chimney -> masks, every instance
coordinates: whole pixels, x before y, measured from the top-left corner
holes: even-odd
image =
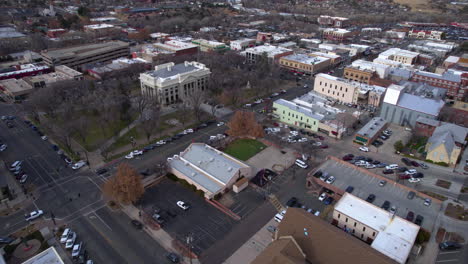
[[[167,69],[167,71],[171,72],[172,68],[172,66],[168,66]]]

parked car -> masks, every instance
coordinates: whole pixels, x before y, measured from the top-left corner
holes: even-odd
[[[412,199],[414,198],[415,194],[415,192],[411,191],[410,191],[407,196],[407,198],[411,200]]]
[[[97,170],[96,169],[96,173],[99,175],[105,174],[105,173],[109,171],[105,168],[101,168]]]
[[[419,163],[415,161],[411,161],[411,165],[415,167],[419,167],[421,165]]]
[[[166,254],[166,258],[173,263],[179,263],[180,261],[180,259],[178,255],[172,252]]]
[[[368,147],[367,147],[361,146],[363,147],[359,147],[359,150],[365,152],[369,152],[369,151]]]
[[[379,186],[382,187],[386,185],[387,181],[386,180],[382,180],[379,182]]]
[[[396,206],[392,206],[389,210],[390,213],[395,214],[397,209],[397,207]]]
[[[382,208],[386,210],[388,210],[390,206],[390,202],[388,201],[384,201],[384,202],[381,207]]]
[[[87,262],[88,256],[87,250],[82,250],[79,255],[77,260],[78,264],[84,264],[87,263],[85,264],[89,263]]]
[[[334,200],[333,198],[329,196],[330,197],[328,197],[322,202],[326,205],[330,205]]]
[[[67,249],[71,249],[73,246],[76,240],[77,236],[75,232],[72,232],[71,238],[67,239],[66,243],[65,244],[65,248]]]
[[[286,205],[289,207],[294,207],[298,201],[299,200],[295,197],[291,197],[287,202]]]
[[[385,169],[384,171],[383,169],[383,174],[392,174],[395,172],[393,170],[389,169]]]
[[[12,237],[0,237],[0,244],[9,244],[16,240],[16,238]]]
[[[407,214],[406,219],[407,220],[411,222],[413,221],[414,217],[414,213],[411,211],[410,210]]]
[[[430,168],[426,165],[428,164],[422,163],[420,163],[421,168],[426,169]]]
[[[399,179],[403,180],[408,179],[412,178],[411,177],[410,175],[404,173],[400,173],[399,175],[398,173]]]
[[[322,193],[318,198],[319,201],[321,201],[325,200],[327,196],[326,193]]]
[[[424,174],[420,172],[418,172],[412,176],[414,177],[412,178],[424,178]]]
[[[6,150],[7,149],[7,145],[6,144],[2,144],[0,147],[0,152],[2,152]]]
[[[424,201],[424,205],[426,206],[430,206],[432,201],[430,198],[426,198]]]
[[[335,177],[334,176],[330,176],[330,178],[329,176],[325,182],[329,184],[331,184],[335,181]]]
[[[25,215],[25,219],[28,221],[31,221],[37,218],[38,218],[44,214],[45,213],[41,210],[35,210],[30,213]]]
[[[72,253],[71,254],[74,259],[78,257],[82,249],[83,242],[81,242],[76,244],[75,244],[72,249]]]
[[[421,181],[419,178],[411,178],[407,181],[410,183],[417,183]]]
[[[420,226],[421,226],[424,219],[424,217],[420,215],[417,215],[415,220],[415,224],[419,225]]]
[[[342,160],[347,161],[348,161],[353,159],[354,155],[346,154],[348,155],[343,156]]]
[[[71,238],[73,232],[72,231],[70,228],[66,228],[62,234],[60,239],[60,243],[65,244],[67,240]]]
[[[176,205],[177,203],[177,207],[178,206],[185,211],[186,209],[187,211],[190,207],[190,204],[186,203],[182,201],[177,201]]]
[[[367,202],[372,203],[373,203],[376,197],[374,194],[370,194],[366,199]]]
[[[405,165],[410,166],[411,166],[411,161],[407,158],[402,158],[401,160]]]
[[[345,191],[345,192],[352,193],[354,189],[354,187],[352,186],[348,186]]]
[[[414,169],[410,169],[406,171],[405,170],[405,174],[409,175],[413,175],[417,173],[418,172]]]
[[[86,165],[86,162],[82,160],[80,161],[79,161],[72,166],[73,171],[74,170],[77,170],[81,168]]]
[[[28,177],[28,175],[27,174],[23,174],[20,179],[19,181],[22,185],[23,184],[27,181]]]
[[[446,241],[439,244],[439,248],[442,250],[456,250],[461,248],[462,247],[461,244],[458,243],[453,241]]]

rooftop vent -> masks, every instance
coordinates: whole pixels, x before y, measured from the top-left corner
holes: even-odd
[[[228,167],[228,172],[231,172],[233,168],[232,167]]]
[[[210,159],[210,162],[213,162],[214,160],[214,158],[212,156]]]

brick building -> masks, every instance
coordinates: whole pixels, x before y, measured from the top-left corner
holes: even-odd
[[[353,35],[354,34],[350,31],[344,29],[336,28],[327,28],[329,29],[325,29],[322,34],[322,38],[325,39],[332,41],[337,41],[341,42],[345,41]]]
[[[411,81],[424,83],[428,84],[432,86],[443,88],[447,90],[447,95],[455,99],[460,100],[464,100],[468,94],[468,73],[466,72],[448,70],[441,74],[423,71],[417,71],[411,76]]]
[[[347,79],[368,84],[370,83],[371,78],[375,76],[375,71],[370,70],[362,68],[350,66],[349,66],[344,69],[344,73],[343,76],[346,80]]]
[[[348,26],[349,22],[349,18],[339,17],[334,17],[322,15],[318,17],[317,22],[322,26],[328,26],[332,27],[341,28]]]

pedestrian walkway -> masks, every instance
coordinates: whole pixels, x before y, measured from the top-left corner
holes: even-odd
[[[153,230],[149,228],[145,227],[144,230],[157,242],[166,250],[169,252],[178,252],[173,246],[173,242],[172,244],[173,239],[167,232],[162,229],[157,230]],[[131,205],[127,206],[122,206],[122,211],[126,214],[132,219],[139,219],[139,210],[135,207]],[[180,257],[183,258],[181,263],[185,263],[198,264],[200,263],[198,259],[190,259],[186,257],[184,257],[179,254]]]
[[[3,178],[6,184],[9,188],[11,194],[13,198],[12,200],[6,200],[0,203],[0,212],[4,215],[16,211],[17,208],[21,207],[24,202],[28,200],[27,196],[24,193],[20,185],[14,178],[8,170],[7,164],[4,162],[0,169],[0,173],[3,174]]]

